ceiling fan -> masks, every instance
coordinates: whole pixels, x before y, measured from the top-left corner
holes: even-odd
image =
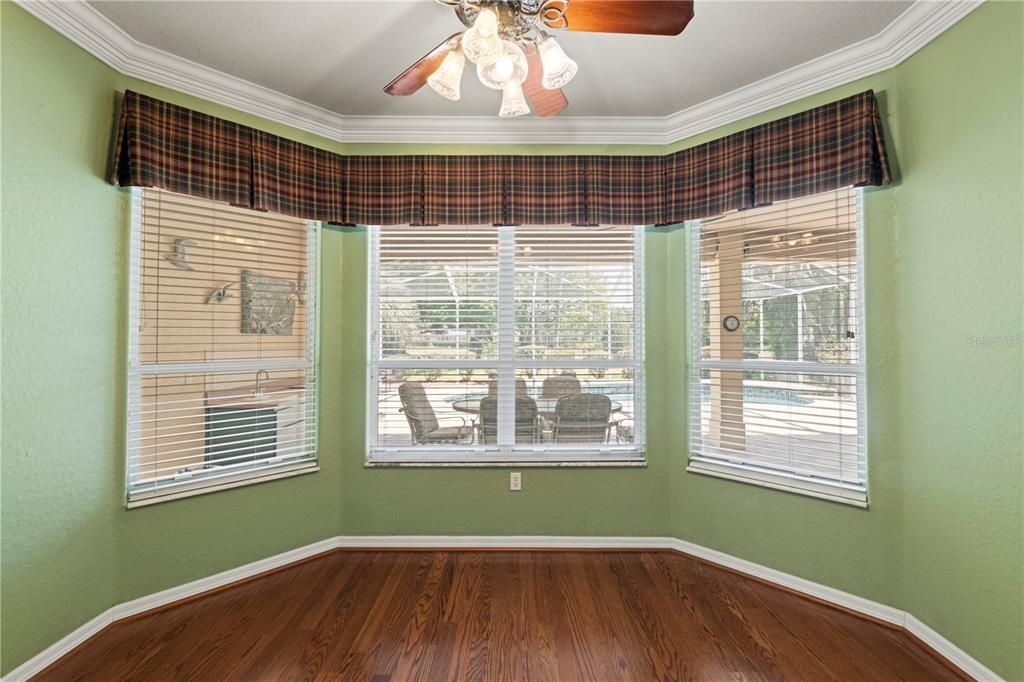
[[[467,30],[452,35],[407,69],[383,89],[388,95],[405,96],[413,94],[425,84],[447,99],[459,100],[461,79],[467,60],[475,64],[479,80],[486,86],[503,92],[499,116],[511,117],[529,114],[531,105],[541,117],[556,115],[569,105],[562,89],[577,72],[577,63],[568,57],[549,32],[556,30],[652,35],[679,35],[693,17],[693,0],[436,0],[453,9]]]

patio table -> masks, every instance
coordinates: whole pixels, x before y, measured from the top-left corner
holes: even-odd
[[[469,414],[479,414],[481,398],[468,398],[452,402],[452,408],[456,411]],[[558,398],[539,398],[534,400],[537,406],[538,413],[547,416],[554,415]],[[616,413],[622,411],[622,404],[616,401],[612,401],[611,406],[612,413]]]

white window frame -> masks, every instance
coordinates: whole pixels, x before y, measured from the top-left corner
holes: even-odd
[[[381,360],[379,344],[379,226],[366,226],[370,236],[368,259],[367,402],[366,420],[367,466],[447,466],[470,467],[514,465],[532,467],[646,466],[644,354],[645,343],[644,264],[645,226],[634,226],[633,297],[633,357],[629,360],[576,360],[565,358],[553,360],[527,360],[514,358],[514,343],[500,344],[497,358],[477,360]],[[576,369],[633,367],[634,402],[633,406],[634,442],[630,444],[581,444],[481,445],[453,446],[449,445],[377,446],[379,370],[383,368],[450,368],[454,365],[461,368],[496,369],[498,373],[498,413],[511,414],[515,398],[513,377],[516,369],[570,367]],[[501,311],[515,305],[514,226],[498,226],[499,249],[498,266],[498,309],[499,339],[514,339],[514,316]],[[507,443],[514,439],[512,422],[499,420],[497,441]]]
[[[855,189],[856,229],[856,249],[858,350],[856,362],[847,364],[773,360],[706,360],[701,358],[702,313],[699,220],[687,223],[690,257],[690,370],[688,380],[688,399],[693,402],[694,382],[699,382],[701,369],[746,371],[791,372],[855,377],[857,384],[857,410],[858,428],[867,433],[867,410],[866,367],[867,343],[865,306],[863,189]],[[868,454],[866,444],[860,454],[864,466],[865,476],[863,487],[779,472],[751,465],[729,463],[701,456],[701,431],[700,408],[698,404],[690,406],[690,432],[687,471],[865,508],[868,504]]]
[[[312,458],[305,457],[300,461],[276,461],[270,457],[266,462],[238,464],[233,472],[230,464],[210,473],[196,472],[179,482],[157,486],[147,484],[132,486],[130,479],[131,464],[139,456],[132,437],[136,417],[134,409],[140,402],[141,383],[144,376],[190,372],[245,371],[292,369],[306,369],[307,376],[318,377],[320,267],[319,260],[322,233],[319,222],[307,221],[308,230],[306,284],[307,297],[317,302],[307,320],[305,358],[301,360],[243,361],[219,361],[195,363],[139,363],[139,355],[142,255],[143,188],[131,188],[130,251],[126,425],[126,463],[124,480],[126,507],[132,508],[319,471],[318,452],[319,416],[319,381],[307,382],[306,417],[313,425],[313,440],[317,447]]]

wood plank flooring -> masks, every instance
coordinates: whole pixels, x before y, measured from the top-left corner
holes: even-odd
[[[452,552],[338,551],[161,611],[116,623],[38,676],[37,680],[365,680],[374,682],[464,680],[612,681],[687,680],[949,680],[964,679],[906,634],[673,552]]]

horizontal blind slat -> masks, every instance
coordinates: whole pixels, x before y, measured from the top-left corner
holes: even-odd
[[[694,296],[693,312],[694,354],[690,378],[691,458],[747,469],[835,482],[839,485],[864,486],[866,474],[866,437],[863,424],[864,380],[861,349],[863,310],[861,295],[860,224],[856,190],[846,189],[700,221],[692,241]],[[722,325],[729,314],[739,319],[739,330],[729,332]],[[830,365],[841,365],[842,373],[828,374]],[[785,368],[769,365],[780,360]]]
[[[627,227],[580,230],[531,226],[501,227],[480,226],[419,228],[387,225],[371,232],[373,318],[371,402],[378,407],[370,425],[372,450],[429,447],[429,440],[417,441],[418,417],[405,410],[409,399],[398,395],[406,384],[421,384],[426,397],[418,398],[432,428],[434,418],[444,427],[472,421],[478,433],[446,447],[488,447],[496,444],[500,424],[510,424],[514,445],[541,449],[566,446],[564,438],[555,444],[551,419],[555,406],[547,379],[575,382],[581,393],[613,394],[617,418],[630,419],[639,408],[636,379],[642,372],[633,353],[636,340],[636,229]],[[546,436],[517,422],[514,396],[531,400],[548,411]],[[491,422],[481,411],[504,390],[508,397]],[[604,437],[612,424],[604,424]]]
[[[133,218],[133,321],[129,392],[128,495],[181,486],[182,475],[203,485],[228,473],[262,475],[268,464],[282,459],[315,458],[316,422],[315,322],[316,318],[316,227],[301,220],[148,189],[141,191]]]

